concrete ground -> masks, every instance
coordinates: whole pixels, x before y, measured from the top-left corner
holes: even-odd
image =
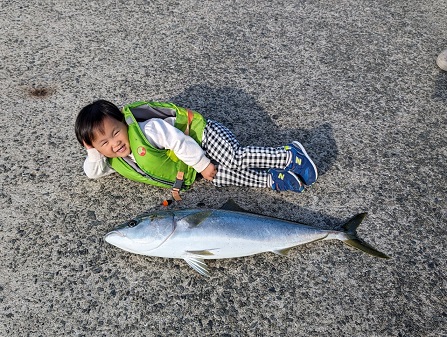
[[[447,47],[447,2],[407,0],[262,1],[145,1],[10,0],[0,2],[1,86],[0,235],[0,336],[447,336],[446,256],[447,74],[436,67],[436,56]],[[336,242],[318,242],[295,248],[286,259],[270,253],[243,258],[210,261],[211,278],[202,278],[181,260],[146,257],[126,253],[104,242],[102,236],[115,226],[148,209],[157,207],[169,191],[131,182],[116,175],[89,181],[82,169],[85,152],[74,137],[74,117],[83,106],[100,97],[121,105],[138,100],[172,101],[229,125],[244,145],[276,146],[300,139],[320,169],[319,183],[302,195],[259,189],[230,187],[218,189],[200,180],[184,197],[183,207],[194,207],[200,203],[216,208],[231,197],[246,209],[332,229],[356,213],[370,212],[358,233],[366,241],[391,256],[389,260],[378,259]]]

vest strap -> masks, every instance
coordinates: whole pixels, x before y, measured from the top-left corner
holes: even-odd
[[[177,173],[176,180],[174,184],[171,192],[173,197],[176,201],[181,201],[182,199],[180,196],[179,192],[183,184],[184,172],[180,169]],[[185,135],[189,135],[190,130],[190,126],[192,122],[194,115],[192,111],[188,109],[187,112],[188,116],[187,123],[184,133]]]
[[[189,135],[190,130],[190,126],[192,122],[194,115],[192,111],[188,109],[187,110],[187,115],[188,113],[187,119],[188,117],[187,124],[186,128],[184,132],[187,135]]]

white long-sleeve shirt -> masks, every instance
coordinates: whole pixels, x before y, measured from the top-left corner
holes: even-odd
[[[210,161],[205,155],[204,151],[194,139],[186,135],[174,126],[175,117],[164,119],[153,118],[139,124],[140,127],[150,144],[159,149],[171,149],[177,157],[186,164],[194,168],[197,172],[201,172],[209,165]],[[89,178],[95,179],[115,172],[108,164],[107,158],[93,148],[87,150],[87,157],[84,163],[84,171]],[[130,154],[130,158],[135,162],[134,155]]]

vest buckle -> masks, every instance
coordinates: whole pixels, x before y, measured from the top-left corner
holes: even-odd
[[[175,183],[174,184],[171,192],[173,197],[176,201],[181,201],[182,199],[180,196],[179,192],[182,187],[183,184],[184,172],[179,171],[177,174]]]

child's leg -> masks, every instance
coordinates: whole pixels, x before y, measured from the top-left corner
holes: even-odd
[[[202,143],[202,147],[206,152],[208,157],[216,161],[227,168],[236,171],[252,168],[268,169],[271,168],[284,168],[290,163],[291,157],[290,151],[288,151],[283,147],[257,147],[255,146],[241,147],[239,143],[231,131],[221,124],[215,121],[209,120],[205,129],[205,135]]]
[[[278,191],[285,191],[304,192],[304,187],[299,178],[294,173],[281,169],[260,170],[252,169],[248,169],[235,171],[227,168],[227,167],[220,165],[217,170],[217,172],[212,182],[215,186],[219,187],[232,185],[233,186],[260,187],[264,187],[271,188]]]
[[[231,186],[261,187],[263,188],[267,187],[271,187],[271,179],[269,179],[269,174],[266,170],[262,171],[259,171],[251,169],[237,170],[233,170],[223,165],[219,165],[217,172],[212,182],[216,187]]]
[[[215,161],[219,164],[216,176],[213,180],[213,184],[218,187],[231,185],[236,186],[259,187],[270,187],[276,190],[290,190],[301,193],[304,189],[300,177],[307,186],[314,183],[317,177],[316,167],[306,153],[302,145],[297,142],[285,147],[257,147],[253,146],[241,147],[232,132],[218,122],[208,120],[202,143],[202,147],[206,152],[207,157]]]

